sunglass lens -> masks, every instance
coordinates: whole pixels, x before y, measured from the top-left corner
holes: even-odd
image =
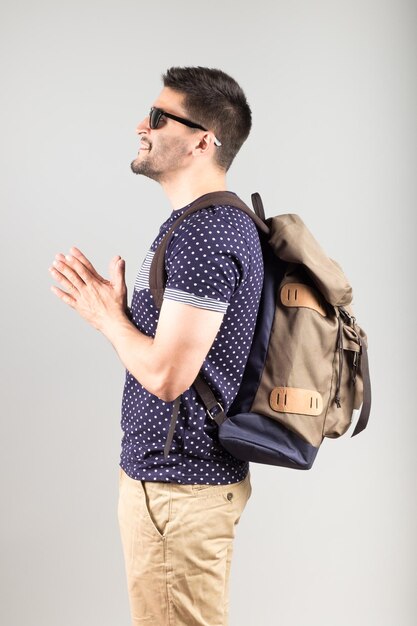
[[[152,108],[149,115],[150,121],[150,128],[155,130],[158,126],[161,116],[161,112],[160,110],[156,108]]]

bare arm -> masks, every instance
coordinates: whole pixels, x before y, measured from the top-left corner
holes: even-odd
[[[148,391],[165,401],[172,401],[193,383],[214,340],[220,327],[224,314],[216,311],[211,311],[174,301],[164,300],[161,309],[156,334],[154,339],[144,335],[130,322],[126,319],[109,320],[108,325],[103,328],[103,333],[111,342],[126,368]]]
[[[161,309],[155,339],[140,332],[126,315],[126,287],[124,277],[124,264],[119,257],[115,257],[110,264],[111,281],[107,281],[99,275],[85,256],[77,249],[73,247],[71,256],[57,255],[57,266],[50,268],[53,275],[68,292],[52,287],[55,293],[109,339],[125,367],[149,392],[165,401],[172,401],[192,384],[217,334],[223,319],[224,313],[200,308],[174,301],[164,300]]]

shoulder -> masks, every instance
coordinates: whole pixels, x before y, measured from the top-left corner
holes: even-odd
[[[237,236],[242,237],[252,243],[254,239],[259,240],[258,230],[252,218],[242,210],[232,205],[225,205],[215,207],[213,211],[217,219],[223,223],[228,225],[229,228],[235,232]]]
[[[253,220],[248,215],[238,208],[231,205],[218,205],[202,209],[190,215],[178,225],[173,234],[172,243],[187,240],[204,243],[215,242],[227,248],[240,245],[251,248],[259,243],[259,237],[257,228]]]

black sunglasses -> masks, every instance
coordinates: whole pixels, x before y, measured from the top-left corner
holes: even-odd
[[[194,128],[200,129],[205,131],[209,130],[202,126],[184,118],[168,113],[161,109],[160,108],[152,107],[149,113],[149,124],[151,129],[157,129],[159,124],[162,117],[166,117],[172,119],[189,127]],[[217,146],[222,146],[221,142],[214,136],[214,144]]]

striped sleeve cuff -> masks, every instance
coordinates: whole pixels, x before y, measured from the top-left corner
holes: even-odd
[[[166,288],[164,292],[164,299],[172,300],[192,305],[196,307],[225,313],[229,305],[229,302],[224,302],[207,297],[201,297],[179,290],[170,288]]]

